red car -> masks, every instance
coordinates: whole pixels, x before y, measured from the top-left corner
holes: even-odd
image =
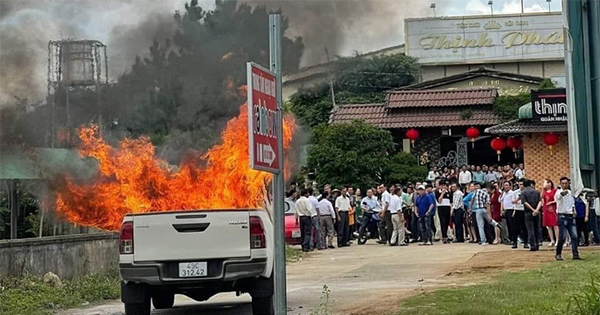
[[[292,200],[286,199],[284,203],[285,211],[285,241],[287,245],[301,245],[301,233],[299,223],[297,226],[296,224],[294,215],[295,211],[295,204]],[[313,230],[313,235],[315,235],[314,232]]]
[[[297,245],[301,244],[301,233],[299,223],[297,226],[296,224],[294,215],[295,211],[295,205],[293,201],[286,199],[284,203],[285,211],[285,240],[286,244],[291,245]]]

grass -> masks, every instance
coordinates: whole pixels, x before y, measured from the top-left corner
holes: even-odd
[[[567,258],[562,262],[552,262],[544,264],[540,269],[505,273],[491,283],[480,284],[464,287],[441,289],[411,297],[402,302],[396,315],[460,314],[465,315],[499,315],[568,314],[600,314],[586,311],[585,308],[592,309],[599,304],[598,285],[597,279],[593,288],[590,279],[597,278],[600,271],[600,253],[591,253],[584,256],[587,261],[572,261]],[[584,304],[580,309],[574,301],[578,299]],[[596,306],[588,307],[595,300]]]
[[[111,270],[110,272],[86,276],[70,281],[63,280],[63,287],[57,288],[53,287],[43,282],[41,278],[32,276],[16,277],[8,277],[0,278],[0,314],[11,315],[16,315],[29,314],[33,315],[42,314],[49,314],[56,310],[69,308],[79,306],[87,302],[91,303],[103,300],[114,299],[120,297],[120,290],[119,277],[116,270]]]
[[[286,263],[287,262],[295,262],[299,261],[303,254],[301,249],[296,249],[290,246],[286,245],[285,248]]]

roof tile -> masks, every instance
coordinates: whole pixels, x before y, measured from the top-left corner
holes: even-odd
[[[343,105],[339,107],[335,111],[331,113],[329,122],[330,124],[341,123],[346,123],[356,120],[362,120],[369,124],[382,128],[388,129],[395,128],[416,128],[439,127],[462,126],[478,126],[493,125],[499,122],[498,116],[491,107],[483,106],[479,106],[469,107],[472,113],[472,117],[468,119],[464,119],[460,116],[464,108],[454,106],[450,107],[435,108],[429,107],[408,108],[403,110],[395,110],[387,108],[382,104],[371,104],[353,105]]]
[[[396,90],[388,91],[385,106],[388,108],[406,108],[425,107],[479,105],[492,105],[497,97],[498,93],[496,88],[488,88],[484,89],[469,89],[447,90],[416,90],[410,91]]]

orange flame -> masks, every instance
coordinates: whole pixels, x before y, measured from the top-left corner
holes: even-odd
[[[271,174],[250,169],[249,162],[247,127],[247,106],[242,105],[238,116],[230,120],[222,134],[222,143],[214,146],[204,155],[190,154],[181,164],[178,171],[173,172],[166,161],[155,157],[155,148],[146,137],[136,139],[124,138],[117,148],[109,146],[99,135],[97,126],[83,127],[79,130],[79,136],[82,142],[80,152],[82,156],[96,159],[99,163],[99,173],[95,181],[89,184],[78,184],[69,179],[62,179],[58,185],[56,209],[71,222],[81,225],[92,226],[106,230],[119,230],[124,214],[157,211],[230,208],[263,207],[265,187],[272,179]],[[284,150],[289,149],[295,126],[294,120],[287,116],[284,120]]]

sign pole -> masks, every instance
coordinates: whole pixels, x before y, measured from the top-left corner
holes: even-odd
[[[270,58],[270,70],[276,74],[277,115],[276,118],[278,127],[276,131],[278,144],[277,155],[280,171],[274,174],[273,187],[274,211],[274,238],[275,242],[274,251],[274,279],[275,289],[274,293],[275,307],[275,314],[280,315],[287,315],[286,280],[285,251],[284,220],[284,170],[283,165],[284,161],[283,156],[283,116],[282,93],[281,44],[281,16],[278,14],[269,14],[269,36]]]

